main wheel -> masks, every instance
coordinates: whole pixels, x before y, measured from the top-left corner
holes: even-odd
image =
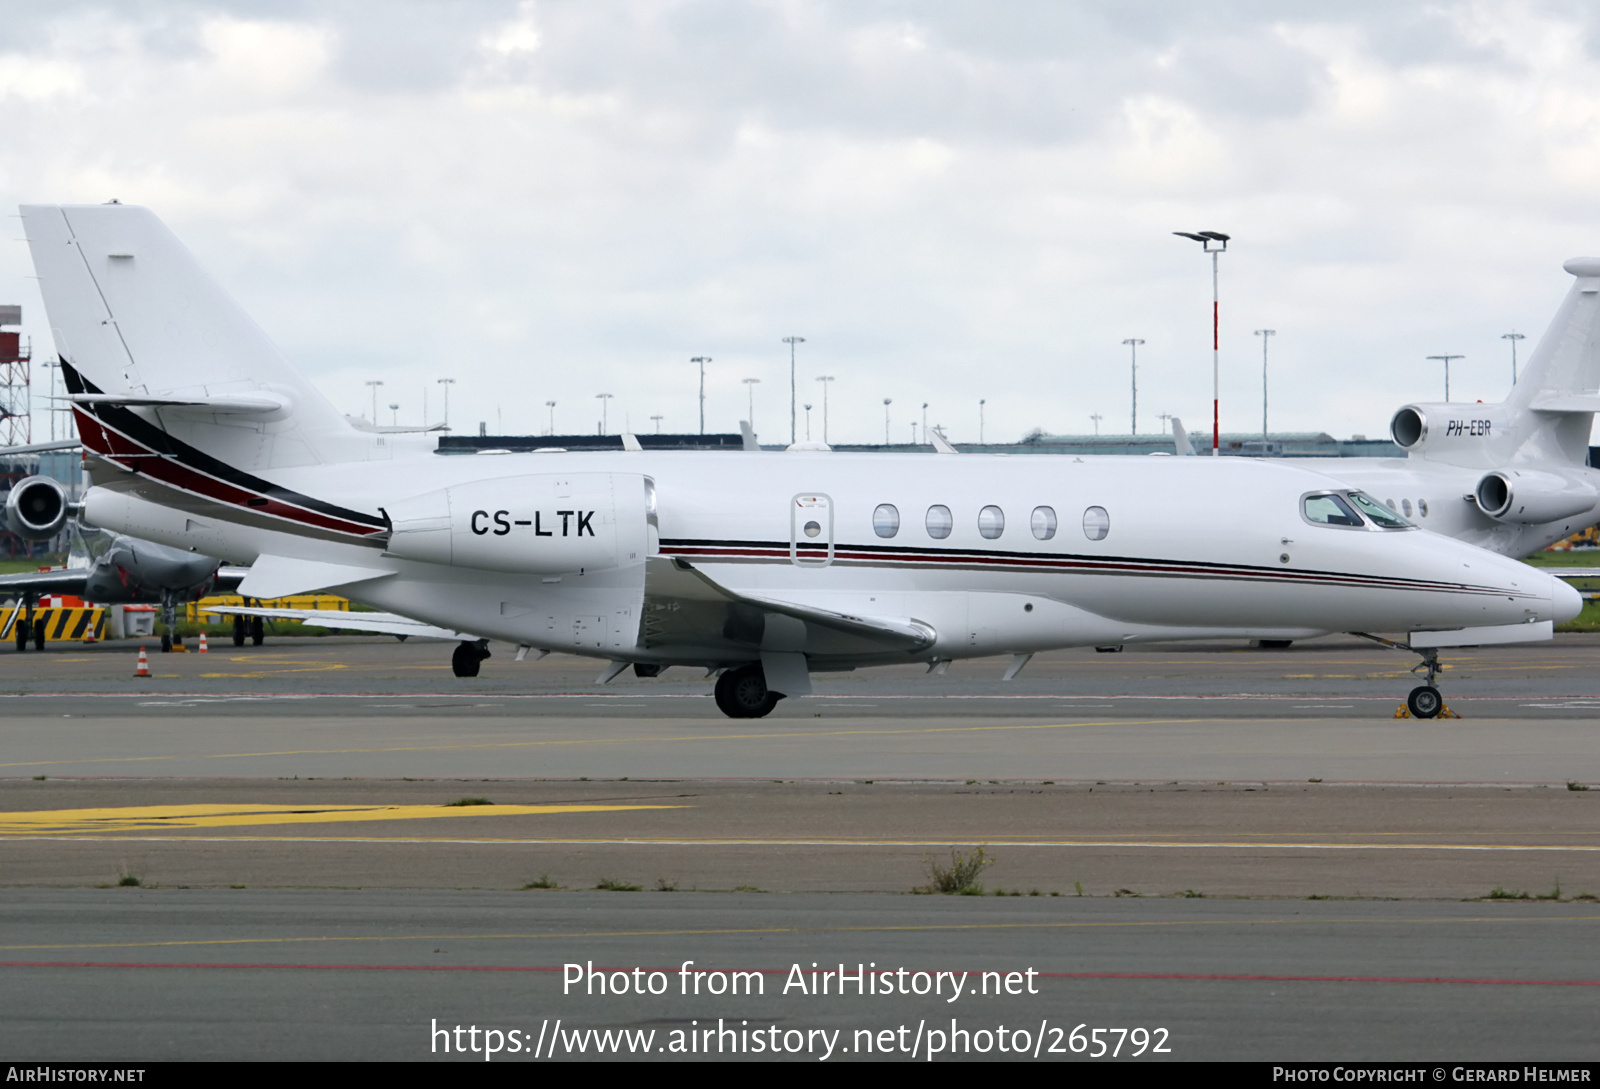
[[[25,651],[31,634],[29,621],[21,619],[16,622],[15,629],[16,646],[19,652]]]
[[[46,624],[42,621],[38,621],[33,626],[32,638],[36,649],[41,651],[45,648],[46,640]]]
[[[163,633],[161,640],[161,651],[164,653],[171,652],[173,645],[172,637],[170,633]]]
[[[768,689],[762,668],[756,664],[748,664],[727,671],[720,675],[715,686],[715,697],[718,708],[727,716],[733,718],[762,718],[772,711],[781,697]]]
[[[244,647],[248,632],[248,625],[245,616],[236,614],[233,618],[232,638],[234,647]]]
[[[455,676],[460,677],[473,677],[478,676],[481,662],[484,656],[478,646],[474,643],[462,642],[456,647],[452,655],[452,669]]]
[[[264,642],[264,623],[263,618],[258,616],[250,618],[249,626],[251,643],[255,646],[261,646]]]
[[[1438,689],[1429,685],[1423,685],[1412,690],[1407,699],[1407,706],[1412,716],[1419,719],[1429,719],[1437,716],[1443,705],[1442,697]]]

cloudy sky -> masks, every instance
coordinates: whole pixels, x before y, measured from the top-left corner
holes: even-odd
[[[1499,400],[1511,380],[1507,331],[1537,339],[1571,281],[1560,262],[1600,250],[1600,9],[1581,3],[1227,2],[872,2],[865,0],[322,3],[76,2],[0,2],[0,204],[120,201],[153,207],[344,412],[370,414],[370,380],[382,379],[381,422],[442,414],[437,378],[452,377],[451,423],[520,433],[555,429],[592,432],[607,391],[610,428],[697,430],[695,355],[707,355],[706,428],[734,431],[754,386],[756,427],[767,442],[789,436],[787,335],[803,336],[797,373],[821,437],[821,375],[831,375],[830,438],[882,442],[886,397],[899,443],[926,411],[956,441],[976,441],[983,398],[989,439],[1016,439],[1029,430],[1127,432],[1130,412],[1127,337],[1141,337],[1139,430],[1158,431],[1161,411],[1208,429],[1211,390],[1209,261],[1175,230],[1217,229],[1235,237],[1221,264],[1223,429],[1261,426],[1261,327],[1272,327],[1272,429],[1381,435],[1398,404],[1443,396],[1439,353],[1462,353],[1450,376],[1455,398]],[[0,302],[20,302],[38,354],[51,350],[25,244],[0,246]]]

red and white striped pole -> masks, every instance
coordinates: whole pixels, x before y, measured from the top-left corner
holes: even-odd
[[[1220,359],[1218,253],[1225,252],[1231,236],[1213,231],[1202,231],[1197,233],[1181,232],[1172,232],[1176,235],[1201,242],[1204,251],[1212,256],[1213,270],[1213,456],[1220,456]]]

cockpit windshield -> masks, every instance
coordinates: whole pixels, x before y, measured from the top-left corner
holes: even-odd
[[[1353,528],[1375,527],[1382,530],[1415,528],[1413,524],[1394,511],[1359,491],[1308,494],[1302,500],[1302,513],[1306,521],[1314,524]]]
[[[1378,527],[1384,529],[1398,529],[1413,528],[1413,524],[1396,512],[1363,493],[1358,491],[1349,492],[1349,500]]]
[[[1306,496],[1303,500],[1303,514],[1307,521],[1317,524],[1359,528],[1365,525],[1362,519],[1342,496],[1334,493],[1326,493]]]

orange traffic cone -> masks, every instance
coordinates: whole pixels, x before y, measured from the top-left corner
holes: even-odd
[[[150,677],[147,654],[145,648],[141,646],[139,653],[135,677]]]
[[[198,654],[208,654],[208,648],[206,632],[202,631],[199,636]]]

